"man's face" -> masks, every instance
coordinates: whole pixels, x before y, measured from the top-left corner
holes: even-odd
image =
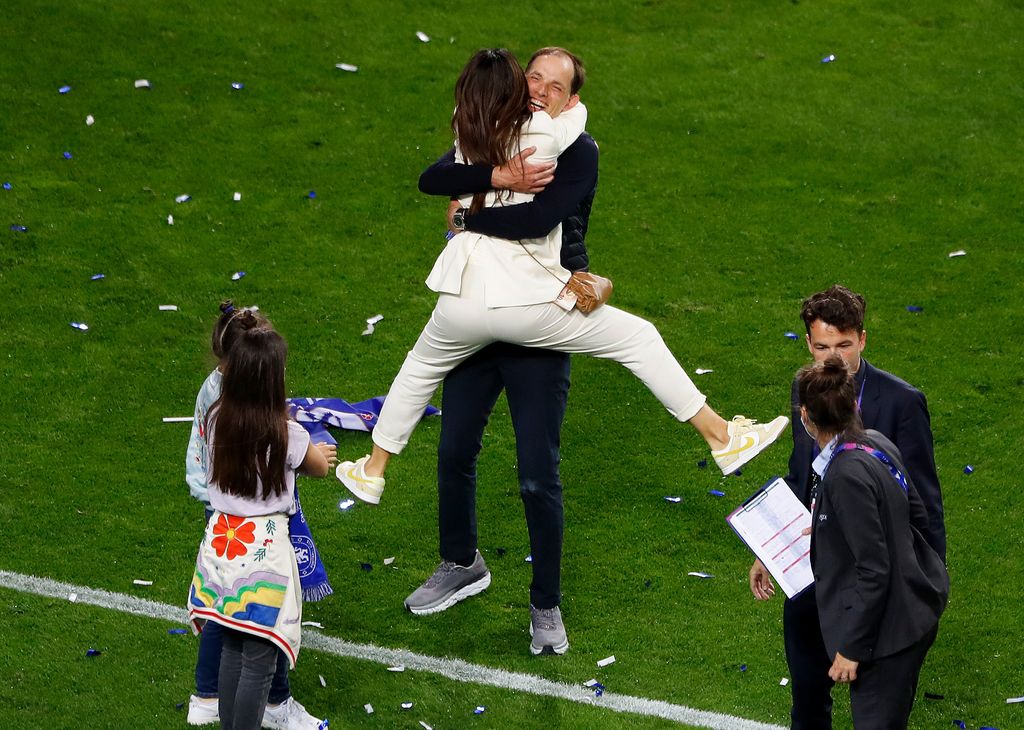
[[[527,69],[526,73],[530,95],[530,111],[545,111],[553,118],[558,116],[561,112],[573,107],[579,100],[578,95],[570,95],[574,73],[572,60],[560,54],[549,54],[538,57]]]
[[[822,362],[831,355],[839,355],[844,361],[851,372],[856,372],[860,366],[861,355],[866,343],[866,331],[858,332],[854,330],[840,330],[818,319],[812,322],[807,340],[808,347],[815,361]]]

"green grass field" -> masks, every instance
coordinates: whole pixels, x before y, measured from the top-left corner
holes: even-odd
[[[615,279],[615,304],[654,321],[686,369],[714,368],[697,382],[720,411],[765,419],[787,411],[790,378],[809,356],[783,332],[800,331],[799,302],[837,280],[866,294],[869,360],[923,388],[929,398],[947,517],[952,596],[920,687],[945,699],[917,701],[911,727],[1024,727],[1024,708],[1004,701],[1024,693],[1019,656],[1022,510],[1019,482],[1024,204],[1020,174],[1024,9],[1020,2],[583,2],[464,6],[424,3],[11,0],[5,4],[0,90],[0,228],[3,437],[0,441],[0,568],[183,605],[203,520],[182,479],[188,424],[163,424],[160,417],[190,415],[197,390],[212,366],[207,337],[222,298],[260,305],[290,342],[289,391],[357,400],[384,393],[434,304],[423,280],[442,244],[444,202],[417,193],[417,175],[449,146],[453,81],[473,50],[505,45],[524,60],[536,47],[560,43],[587,62],[590,130],[601,146],[601,180],[588,239],[594,270]],[[503,401],[492,418],[480,464],[480,543],[495,580],[488,592],[435,617],[404,613],[401,600],[436,567],[435,421],[425,422],[391,470],[383,505],[338,513],[339,483],[305,481],[303,501],[337,593],[305,613],[336,637],[578,683],[597,676],[609,690],[781,725],[789,718],[779,600],[757,605],[745,585],[751,558],[723,517],[769,476],[785,472],[789,445],[780,445],[729,481],[695,465],[704,455],[698,437],[672,420],[625,368],[577,357],[563,443],[566,520],[563,611],[572,648],[564,658],[533,658],[528,653],[528,542],[516,485],[514,438]],[[197,641],[167,634],[167,623],[0,589],[0,627],[8,659],[0,683],[0,727],[184,727]],[[378,727],[655,728],[671,723],[486,687],[306,651],[293,677],[294,695],[335,727]],[[350,459],[370,448],[367,434],[340,434],[339,453]],[[846,692],[837,689],[836,727],[850,726]],[[372,338],[360,336],[366,317],[385,315]],[[600,671],[594,663],[611,653],[619,661]]]

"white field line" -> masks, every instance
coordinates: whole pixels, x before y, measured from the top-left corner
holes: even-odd
[[[303,631],[303,647],[338,656],[365,660],[389,666],[404,665],[409,669],[433,673],[450,680],[484,685],[595,706],[618,712],[662,718],[695,727],[716,730],[786,730],[781,726],[758,722],[724,714],[698,710],[681,705],[605,691],[599,699],[586,687],[552,681],[541,677],[482,666],[456,659],[439,658],[401,650],[348,642],[306,627]],[[43,596],[67,600],[72,593],[77,595],[75,602],[180,624],[186,623],[186,609],[132,596],[0,570],[0,587]]]

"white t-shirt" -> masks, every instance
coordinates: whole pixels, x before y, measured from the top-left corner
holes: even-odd
[[[213,509],[224,513],[242,517],[250,517],[278,513],[293,514],[295,510],[294,501],[295,473],[304,460],[310,441],[309,433],[296,422],[289,420],[287,424],[288,434],[287,452],[285,462],[285,491],[277,496],[271,496],[269,500],[251,499],[223,493],[212,479],[213,459],[209,460],[207,478],[210,504]],[[210,418],[209,439],[208,443],[213,444],[216,416]],[[262,485],[257,476],[257,494],[262,494]]]

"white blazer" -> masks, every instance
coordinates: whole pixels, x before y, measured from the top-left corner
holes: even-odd
[[[471,256],[485,274],[485,301],[488,308],[529,305],[554,301],[572,274],[560,264],[561,228],[560,223],[546,237],[513,241],[465,231],[453,236],[436,260],[426,283],[432,291],[458,295],[461,291],[463,273]],[[545,112],[535,112],[523,128],[519,142],[519,150],[535,145],[538,149],[529,159],[533,164],[556,161],[559,155],[572,144],[585,129],[587,114],[585,106],[580,103],[553,119]],[[490,192],[485,202],[486,206],[515,205],[533,200],[533,194],[514,193],[500,201],[496,193]],[[472,195],[460,198],[464,206],[470,206]],[[460,163],[464,161],[457,147],[456,158]]]

